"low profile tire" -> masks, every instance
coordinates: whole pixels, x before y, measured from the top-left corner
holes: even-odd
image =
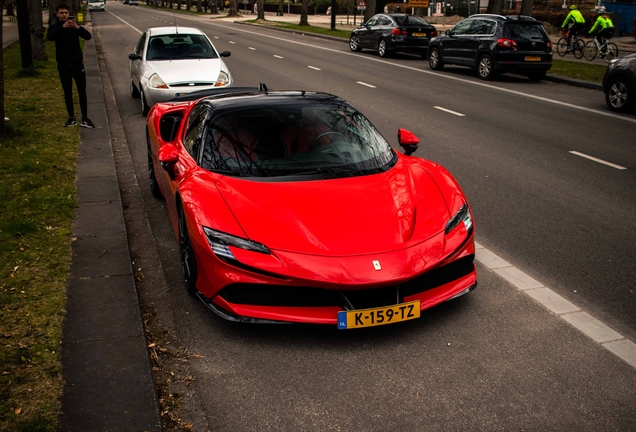
[[[435,47],[434,47],[430,49],[430,52],[428,56],[429,66],[432,70],[442,70],[444,66],[443,61],[442,63],[439,48]]]
[[[614,78],[610,83],[606,95],[606,101],[608,108],[612,111],[620,113],[626,113],[630,111],[634,108],[636,100],[635,90],[628,79],[625,77]]]
[[[149,182],[150,190],[152,194],[155,198],[163,198],[161,191],[158,184],[155,172],[153,162],[151,151],[151,147],[149,142],[149,138],[147,136],[147,148],[148,168]]]
[[[477,72],[480,79],[487,80],[491,80],[495,76],[495,72],[493,60],[489,55],[485,54],[480,57],[478,63],[477,68]]]
[[[195,297],[198,291],[196,287],[197,269],[196,260],[187,228],[187,226],[183,209],[180,204],[178,211],[178,221],[181,264],[185,287],[188,294]]]
[[[140,91],[141,107],[141,112],[144,117],[148,115],[149,111],[149,106],[148,108],[147,102],[144,95],[143,90]]]
[[[542,71],[538,72],[531,72],[527,75],[530,81],[539,81],[545,78],[547,72],[545,71]]]
[[[350,38],[349,45],[350,49],[355,52],[359,52],[363,49],[360,46],[360,42],[358,36],[354,35],[353,34]]]
[[[379,43],[378,44],[378,52],[380,56],[381,57],[386,58],[391,56],[392,52],[388,49],[387,44],[385,39],[380,39]]]
[[[131,97],[136,99],[140,97],[140,95],[139,91],[131,79],[130,84],[130,89]]]

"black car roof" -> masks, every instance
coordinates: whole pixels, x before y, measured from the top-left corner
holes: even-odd
[[[469,17],[470,18],[486,18],[497,19],[507,21],[524,21],[539,22],[534,18],[529,16],[519,15],[510,15],[506,16],[494,14],[476,14]]]

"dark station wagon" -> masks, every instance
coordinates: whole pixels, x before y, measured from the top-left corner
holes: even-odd
[[[525,75],[532,80],[542,80],[552,65],[552,45],[545,30],[539,21],[527,16],[505,16],[485,14],[478,14],[463,20],[442,35],[431,40],[429,44],[428,57],[431,69],[440,70],[446,65],[461,65],[476,69],[479,77],[485,80],[491,79],[498,73],[512,72]]]

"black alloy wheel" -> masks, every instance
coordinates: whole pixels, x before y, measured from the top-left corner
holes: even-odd
[[[139,98],[140,96],[139,90],[136,87],[131,78],[130,83],[130,89],[131,97],[134,98]]]
[[[143,90],[140,91],[141,107],[141,112],[144,117],[148,115],[149,111],[149,108],[147,104]]]
[[[350,46],[351,51],[358,52],[362,50],[359,39],[357,35],[351,35],[349,43],[349,48]]]
[[[388,49],[387,45],[386,40],[382,38],[379,42],[378,45],[378,52],[380,56],[381,57],[386,58],[391,56],[392,52]]]
[[[430,49],[430,53],[428,59],[430,68],[434,70],[442,70],[444,66],[444,64],[441,60],[440,52],[438,47],[434,47]]]
[[[613,79],[608,88],[606,95],[606,101],[608,108],[612,111],[620,113],[625,113],[629,112],[634,108],[636,101],[635,89],[631,84],[627,77],[622,76]]]
[[[179,244],[180,248],[181,264],[185,287],[188,294],[195,297],[198,291],[196,287],[197,271],[197,267],[196,260],[188,232],[184,212],[181,204],[179,204],[178,211]]]
[[[147,146],[148,168],[149,182],[150,190],[152,194],[155,198],[164,198],[159,187],[155,173],[153,161],[152,156],[150,143],[148,133],[147,136]]]
[[[479,58],[477,70],[479,78],[486,80],[490,80],[494,77],[495,73],[494,65],[492,59],[488,54],[484,54]]]

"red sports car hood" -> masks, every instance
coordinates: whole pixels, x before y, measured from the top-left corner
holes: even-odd
[[[405,163],[401,160],[386,173],[341,179],[286,182],[257,182],[225,176],[216,186],[248,237],[272,249],[319,255],[341,256],[383,252],[404,248],[422,241],[443,230],[449,218],[449,211],[437,185],[422,167]]]

